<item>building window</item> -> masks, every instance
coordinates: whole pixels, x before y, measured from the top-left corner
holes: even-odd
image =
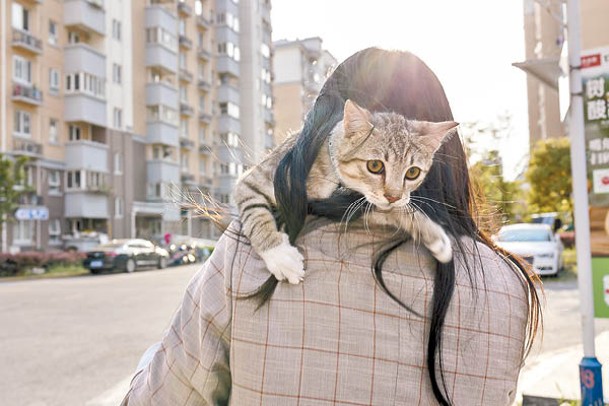
[[[189,168],[189,158],[187,153],[182,153],[180,156],[180,160],[181,168],[183,171],[187,171]]]
[[[121,28],[121,22],[115,19],[113,19],[112,22],[112,37],[117,40],[120,41],[122,36],[121,33],[122,29]]]
[[[114,63],[113,66],[113,82],[118,84],[122,83],[122,66],[118,64]]]
[[[81,129],[79,126],[75,125],[69,125],[69,141],[80,141],[81,139]]]
[[[177,41],[176,36],[172,35],[167,31],[160,27],[155,27],[153,28],[148,28],[146,31],[146,35],[147,43],[155,44],[159,44],[164,46],[173,51],[177,51]]]
[[[56,22],[49,20],[49,35],[48,42],[53,45],[57,45],[58,41],[58,31]]]
[[[31,137],[31,117],[30,113],[20,110],[16,110],[14,114],[14,132],[13,130],[14,135],[24,137]]]
[[[230,102],[221,102],[223,103],[219,103],[220,113],[224,115],[228,115],[237,119],[239,118],[240,112],[239,106]]]
[[[114,155],[114,172],[117,176],[118,175],[122,174],[123,170],[122,165],[122,156],[120,152],[116,152]]]
[[[16,82],[22,83],[27,85],[31,85],[32,71],[32,62],[20,56],[14,55],[13,58],[13,80]]]
[[[80,72],[66,75],[66,93],[84,93],[103,99],[105,98],[105,79],[86,73]]]
[[[29,11],[20,4],[16,2],[12,2],[12,27],[20,30],[29,31],[30,27],[29,22]]]
[[[187,89],[185,86],[181,86],[179,87],[180,101],[184,103],[188,103],[188,98]]]
[[[82,181],[82,175],[80,170],[75,170],[77,171],[66,171],[66,190],[76,190],[81,189],[85,186],[84,185]]]
[[[53,144],[59,143],[58,142],[58,121],[55,119],[51,118],[49,122],[49,142]]]
[[[218,47],[217,47],[219,55],[227,55],[232,58],[236,61],[240,61],[240,52],[239,47],[230,42],[227,42],[223,43],[218,43]]]
[[[230,147],[238,147],[240,142],[239,136],[237,134],[230,132],[226,132],[228,133],[222,133],[220,134],[220,138],[223,144]]]
[[[49,243],[55,245],[55,244],[59,244],[62,242],[61,239],[61,223],[60,219],[50,219],[48,225]]]
[[[60,171],[58,170],[50,170],[49,169],[47,178],[48,182],[49,192],[51,194],[60,194],[61,192],[61,178]]]
[[[188,138],[188,121],[186,120],[180,120],[180,136],[183,138]]]
[[[69,31],[68,34],[68,43],[71,44],[76,44],[81,42],[80,34],[74,31]]]
[[[179,67],[182,69],[187,69],[187,60],[186,53],[182,52],[180,52],[179,55]]]
[[[118,108],[114,108],[114,127],[119,129],[122,128],[122,109]]]
[[[14,223],[14,229],[13,227],[14,235],[14,243],[18,245],[28,245],[32,244],[33,240],[34,232],[34,221],[28,220],[19,220]]]
[[[58,70],[54,68],[50,68],[49,71],[49,83],[50,93],[55,94],[59,93],[60,83],[60,74]]]
[[[154,106],[147,106],[147,121],[161,121],[176,126],[179,124],[178,119],[178,115],[177,110],[168,107],[164,105],[158,105]]]
[[[115,197],[115,203],[114,201],[115,207],[115,218],[122,218],[124,214],[123,201],[124,200],[120,197]]]
[[[260,47],[260,50],[263,57],[268,58],[270,57],[270,47],[266,43],[262,43]]]
[[[239,24],[239,19],[232,14],[227,12],[228,13],[219,13],[216,18],[216,22],[220,24],[224,24],[236,32],[239,32],[240,29]]]

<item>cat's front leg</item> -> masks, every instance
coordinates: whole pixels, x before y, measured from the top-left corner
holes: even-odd
[[[260,257],[263,259],[269,271],[280,281],[286,280],[292,284],[297,284],[303,280],[304,274],[304,258],[297,248],[290,244],[288,235],[282,232],[278,232],[272,237],[280,239],[280,244],[266,250],[259,252]]]
[[[450,239],[444,229],[439,225],[433,221],[426,215],[418,211],[416,211],[411,214],[412,220],[408,222],[410,227],[409,231],[414,238],[421,241],[438,261],[442,263],[446,263],[450,262],[453,256],[452,244]]]

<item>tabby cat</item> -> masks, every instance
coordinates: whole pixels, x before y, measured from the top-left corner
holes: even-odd
[[[439,262],[447,263],[452,259],[451,243],[445,231],[419,210],[411,199],[411,194],[423,181],[433,162],[434,154],[451,133],[455,132],[458,123],[450,121],[437,123],[409,120],[400,114],[389,112],[371,112],[359,106],[354,101],[346,100],[343,119],[336,125],[320,151],[307,178],[307,199],[327,199],[340,186],[359,192],[374,209],[369,212],[368,223],[396,226],[422,242]],[[245,236],[249,238],[253,247],[265,262],[270,272],[280,281],[285,280],[297,285],[303,278],[304,272],[303,257],[297,249],[289,243],[288,235],[277,227],[271,208],[275,203],[273,177],[280,160],[296,142],[295,134],[270,153],[262,162],[245,173],[236,185],[234,194]]]

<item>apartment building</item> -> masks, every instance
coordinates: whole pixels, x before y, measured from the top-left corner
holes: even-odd
[[[276,122],[275,129],[276,141],[280,142],[291,132],[298,131],[303,124],[304,118],[311,107],[329,73],[336,67],[337,61],[332,54],[323,48],[322,39],[318,37],[314,37],[301,40],[288,41],[284,39],[273,42],[275,52],[273,60],[273,68],[275,76],[273,86],[273,91],[275,98],[275,106],[274,110]]]
[[[525,44],[525,61],[513,64],[527,72],[527,83],[530,147],[533,148],[538,140],[566,136],[565,130],[563,126],[559,101],[559,76],[569,74],[561,69],[561,56],[566,57],[563,48],[566,38],[565,23],[566,6],[563,0],[523,0]],[[609,45],[609,26],[607,26],[605,16],[609,15],[609,4],[602,0],[581,0],[581,40],[582,50],[590,49]]]
[[[28,157],[23,196],[15,216],[4,230],[2,250],[87,248],[106,238],[140,237],[160,240],[164,235],[212,238],[217,234],[215,227],[192,208],[193,202],[202,202],[202,192],[224,203],[231,203],[230,192],[242,170],[256,160],[272,145],[268,140],[273,131],[272,96],[266,77],[270,77],[270,0],[243,1],[231,0],[104,0],[7,0],[7,7],[0,10],[0,53],[2,69],[0,73],[0,153]],[[246,157],[246,152],[258,151]]]

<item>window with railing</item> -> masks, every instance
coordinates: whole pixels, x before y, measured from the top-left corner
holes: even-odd
[[[25,58],[17,55],[13,55],[13,79],[15,82],[27,85],[30,85],[32,81],[32,62]]]

